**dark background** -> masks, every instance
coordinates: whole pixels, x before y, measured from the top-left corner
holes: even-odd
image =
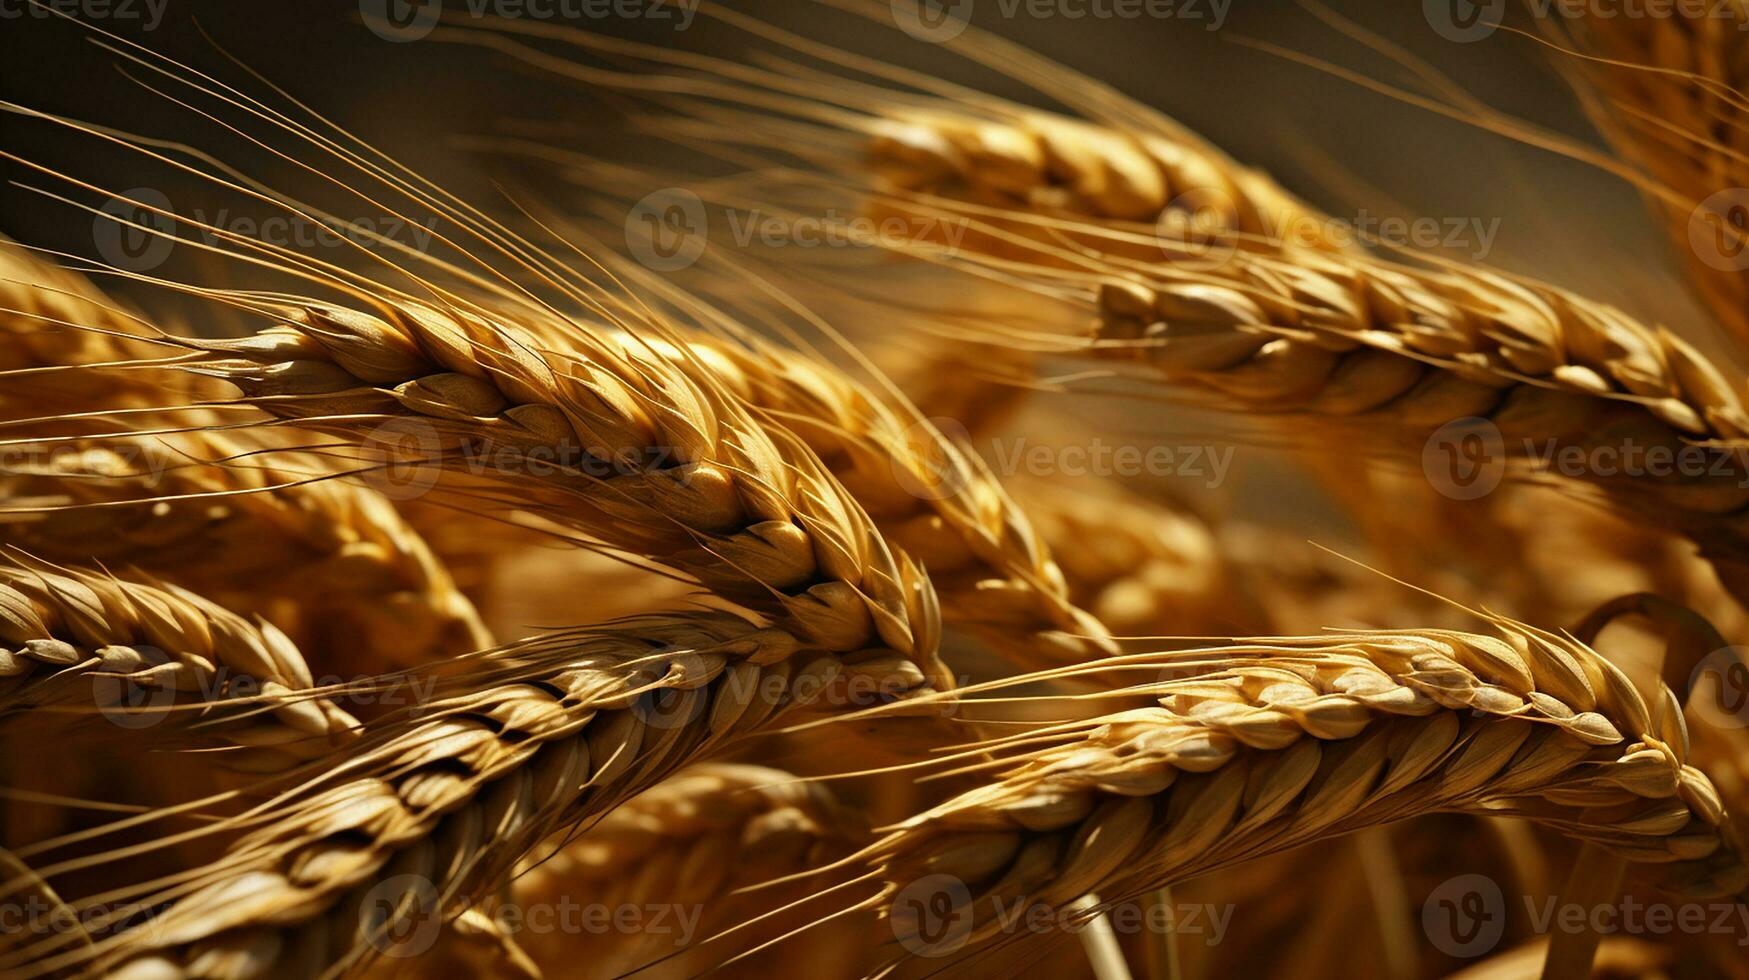
[[[1160,108],[1334,213],[1378,212],[1501,219],[1500,246],[1490,258],[1640,309],[1667,310],[1668,278],[1632,194],[1605,175],[1380,95],[1247,42],[1264,41],[1392,85],[1411,81],[1406,71],[1287,0],[1233,0],[1221,30],[1209,31],[1201,20],[1004,17],[999,0],[974,0],[971,20]],[[96,18],[91,22],[232,81],[244,78],[226,52],[334,120],[450,186],[480,191],[481,161],[446,137],[488,136],[528,122],[573,121],[594,109],[588,92],[519,71],[491,51],[430,41],[387,43],[362,26],[357,0],[167,0],[161,25],[144,32],[138,19]],[[0,98],[29,107],[206,145],[219,131],[127,80],[121,61],[72,24],[22,14],[28,0],[0,0]],[[1343,0],[1332,8],[1450,76],[1485,104],[1578,139],[1594,138],[1539,46],[1502,30],[1477,43],[1453,43],[1432,30],[1420,4]],[[818,38],[1034,102],[1024,89],[902,34],[807,2],[760,0],[730,5]],[[0,148],[111,186],[127,187],[139,164],[40,123],[0,115]],[[78,251],[89,230],[62,207],[7,187],[0,195],[0,230],[24,240]],[[580,23],[589,29],[706,50],[740,42],[701,16],[683,33],[640,19],[599,18]],[[1633,261],[1599,261],[1621,248]]]

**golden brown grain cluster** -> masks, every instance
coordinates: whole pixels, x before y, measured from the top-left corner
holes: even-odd
[[[1665,323],[1508,270],[1369,242],[1257,169],[1118,91],[910,0],[813,0],[795,25],[710,6],[700,45],[649,45],[544,19],[362,19],[393,56],[412,33],[615,113],[574,128],[486,139],[483,167],[541,174],[533,200],[464,201],[259,78],[185,65],[66,17],[41,28],[87,32],[211,132],[186,146],[4,103],[24,123],[177,182],[179,201],[242,201],[324,235],[282,237],[42,162],[29,142],[4,153],[94,234],[83,252],[0,241],[0,976],[28,978],[984,976],[1747,977],[1749,771],[1749,385],[1702,324]],[[1546,47],[1675,242],[1737,188],[1746,17],[1724,5],[1616,20],[1559,5],[1540,12]],[[1037,109],[815,40],[812,16],[910,39],[1035,90]],[[1699,258],[1681,263],[1716,326],[1743,331],[1742,276]],[[251,174],[224,150],[265,150],[297,172]]]

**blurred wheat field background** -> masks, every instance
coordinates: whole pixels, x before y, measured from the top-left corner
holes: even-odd
[[[1747,10],[1739,2],[1322,4],[1196,0],[845,0],[258,4],[22,1],[2,7],[0,305],[0,975],[23,977],[920,977],[1743,977],[1749,930],[1740,818],[1748,799],[1749,424],[1743,371]]]

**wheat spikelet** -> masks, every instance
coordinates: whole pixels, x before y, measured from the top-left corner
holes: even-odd
[[[0,640],[8,649],[0,652],[0,719],[14,730],[25,724],[36,730],[73,729],[76,718],[92,726],[93,709],[99,709],[122,730],[147,730],[169,720],[168,732],[197,735],[233,748],[218,757],[230,767],[254,772],[283,769],[351,740],[353,720],[345,711],[325,699],[297,697],[313,684],[307,665],[288,639],[268,624],[253,625],[187,592],[170,586],[141,584],[76,570],[59,572],[9,564],[0,568]],[[209,705],[234,699],[246,710],[215,713]]]
[[[1675,700],[1665,688],[1653,709],[1608,661],[1571,640],[1499,620],[1499,637],[1443,631],[1375,633],[1282,640],[1177,655],[1160,666],[1188,674],[1141,688],[1159,696],[1159,706],[1062,726],[1049,734],[1057,744],[1022,754],[1000,778],[907,821],[870,850],[893,895],[928,874],[951,874],[968,885],[975,905],[1016,900],[1061,908],[1092,891],[1111,901],[1290,845],[1432,810],[1517,814],[1637,860],[1665,864],[1661,883],[1676,894],[1713,895],[1743,888],[1746,873],[1730,846],[1718,797],[1704,774],[1684,764],[1688,744]],[[976,912],[973,938],[993,937],[999,926],[986,912]],[[917,939],[895,920],[900,938]]]
[[[803,702],[829,696],[828,684],[872,679],[892,695],[924,685],[918,669],[890,651],[853,661],[804,653],[793,637],[727,616],[702,614],[632,621],[610,630],[559,633],[513,645],[488,657],[471,690],[422,705],[415,714],[366,725],[361,740],[322,772],[230,823],[245,832],[221,859],[139,902],[148,909],[174,898],[165,912],[99,940],[86,950],[26,949],[30,974],[81,964],[109,976],[313,976],[387,948],[398,918],[420,910],[401,901],[424,892],[442,918],[482,900],[506,880],[516,861],[552,832],[609,811],[643,787]],[[386,919],[371,919],[381,901],[394,910]]]

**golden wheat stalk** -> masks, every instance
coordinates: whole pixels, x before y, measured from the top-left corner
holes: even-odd
[[[313,303],[276,306],[281,323],[245,340],[199,342],[211,354],[195,368],[237,384],[250,404],[306,427],[338,431],[355,438],[388,428],[390,449],[413,448],[415,464],[464,463],[467,453],[489,453],[481,478],[507,484],[506,496],[627,552],[648,556],[698,578],[712,590],[756,609],[775,610],[806,642],[838,652],[884,644],[918,659],[938,677],[934,597],[922,568],[884,541],[860,507],[794,438],[758,424],[732,394],[697,383],[658,355],[629,350],[575,322],[545,328],[569,335],[566,349],[549,348],[540,335],[466,311],[384,300],[376,313]]]
[[[91,975],[194,976],[237,970],[247,975],[312,976],[349,966],[393,946],[403,921],[420,915],[448,917],[483,900],[506,881],[517,861],[556,830],[605,814],[638,791],[797,707],[867,696],[869,684],[884,698],[901,697],[927,684],[919,669],[892,652],[857,659],[809,653],[790,635],[717,613],[631,620],[606,630],[574,630],[520,642],[485,655],[468,678],[472,688],[364,726],[362,738],[317,774],[213,830],[242,833],[221,859],[165,882],[160,890],[126,889],[80,900],[81,907],[164,910],[130,922],[125,915],[87,917],[100,928],[124,926],[82,948],[66,949],[67,936],[26,947],[6,965],[26,976],[75,967]]]
[[[269,623],[252,624],[175,586],[130,582],[95,573],[13,564],[0,566],[0,685],[0,722],[14,730],[27,725],[36,736],[58,730],[63,738],[139,731],[224,747],[216,758],[229,768],[258,772],[282,770],[350,741],[356,721],[331,701],[304,693],[315,683],[298,649]],[[110,732],[95,715],[116,726]]]
[[[1726,895],[1749,885],[1749,873],[1736,855],[1718,796],[1705,775],[1685,764],[1687,740],[1680,707],[1666,688],[1649,704],[1611,663],[1572,639],[1497,619],[1498,636],[1442,631],[1355,632],[1316,638],[1267,640],[1130,662],[1164,671],[1164,679],[1134,688],[1158,697],[1157,706],[1041,730],[1044,748],[1025,748],[995,780],[905,822],[869,850],[890,900],[929,875],[952,875],[968,890],[971,940],[993,939],[1001,929],[992,907],[1014,902],[1061,908],[1092,892],[1115,901],[1285,847],[1435,810],[1522,816],[1630,859],[1661,865],[1660,884],[1677,895]],[[901,939],[919,943],[915,909],[898,909],[894,925]]]

